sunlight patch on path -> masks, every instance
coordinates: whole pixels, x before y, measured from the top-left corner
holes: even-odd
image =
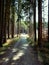
[[[29,35],[24,33],[23,32],[20,36],[20,38],[22,38],[27,39],[25,38],[29,37]]]
[[[15,52],[19,49],[14,48],[13,47],[12,52]]]
[[[20,58],[20,57],[24,55],[25,51],[25,49],[27,49],[28,44],[26,44],[27,42],[26,38],[27,36],[26,35],[22,35],[21,37],[20,35],[20,38],[18,42],[14,45],[12,51],[11,49],[12,52],[7,54],[10,54],[5,58],[3,58],[3,62],[4,61],[2,65],[7,65],[12,57],[12,60],[16,60]],[[17,51],[18,51],[18,52],[17,53]],[[15,53],[17,54],[14,54]]]
[[[20,58],[20,57],[24,55],[25,54],[21,51],[16,55],[14,56],[12,60],[16,60]]]

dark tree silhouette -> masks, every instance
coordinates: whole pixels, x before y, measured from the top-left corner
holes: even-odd
[[[36,0],[34,0],[34,36],[35,36],[34,40],[36,43]]]
[[[0,0],[0,45],[2,48],[2,0]]]
[[[48,1],[48,43],[49,41],[49,0]]]
[[[42,0],[38,0],[38,43],[39,47],[41,47],[42,39]]]
[[[12,8],[11,6],[12,13],[11,22],[11,35],[13,39],[14,36],[14,24],[15,18],[14,20],[15,12],[14,8],[15,4],[15,0],[14,0],[11,2],[12,6],[11,4]]]
[[[2,35],[3,39],[3,43],[7,42],[6,41],[6,26],[5,15],[5,4],[6,4],[4,0],[3,1],[3,10],[2,14],[3,20],[2,18],[3,22],[2,30],[4,31],[2,31],[3,37]]]
[[[20,30],[21,18],[21,0],[18,0],[18,11],[17,9],[18,13],[17,11],[18,18],[17,23],[17,37],[19,33],[20,36]]]
[[[7,5],[8,13],[7,11],[8,17],[7,23],[8,29],[7,27],[8,31],[7,29],[8,38],[10,38],[10,29],[9,31],[10,27],[10,12],[11,0],[9,0],[7,1]]]

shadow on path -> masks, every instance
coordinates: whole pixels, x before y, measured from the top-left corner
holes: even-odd
[[[15,43],[13,47],[9,47],[9,48],[6,52],[5,54],[1,55],[0,56],[1,57],[0,60],[0,65],[41,65],[43,64],[39,61],[38,56],[38,52],[34,50],[34,49],[30,47],[26,39],[26,38],[23,37],[21,38],[20,39],[17,43]]]

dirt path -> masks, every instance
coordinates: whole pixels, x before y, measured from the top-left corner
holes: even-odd
[[[0,60],[0,65],[41,65],[43,64],[39,61],[37,52],[32,49],[34,48],[31,48],[27,42],[26,38],[22,37],[17,43],[16,42],[12,48],[10,46],[9,49],[4,55],[0,56],[1,57]]]

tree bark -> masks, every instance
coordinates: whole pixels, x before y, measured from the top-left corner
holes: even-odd
[[[9,29],[10,27],[10,10],[11,0],[6,1],[8,0],[6,0],[5,12],[5,22],[6,20],[5,25],[7,24],[6,28],[7,26],[6,30],[7,28],[7,35],[9,39],[10,37],[8,36],[10,36],[9,32],[10,33]]]
[[[21,10],[21,0],[18,0],[18,20],[17,25],[18,23],[17,28],[17,36],[20,35],[20,29],[21,17],[20,19],[21,14],[20,16]]]
[[[2,47],[2,0],[0,0],[0,47]]]
[[[16,0],[12,1],[12,10],[11,8],[12,12],[12,16],[11,20],[12,18],[11,23],[11,35],[13,39],[14,37],[14,25],[15,17],[14,19],[15,13],[14,8],[15,4],[14,6],[15,1]]]
[[[3,43],[7,42],[6,41],[6,26],[5,15],[5,7],[6,1],[3,0],[3,10],[4,10],[2,14],[3,14],[3,32],[2,30],[3,38]]]
[[[49,41],[49,0],[48,1],[48,43]]]
[[[34,40],[36,43],[36,0],[34,0]]]
[[[42,45],[42,0],[38,0],[38,44],[40,48]]]
[[[8,21],[7,22],[8,28],[7,32],[8,30],[8,38],[10,38],[10,29],[9,31],[10,27],[10,10],[11,0],[8,0],[7,4],[8,3],[7,7],[8,11],[7,13],[8,15]]]

